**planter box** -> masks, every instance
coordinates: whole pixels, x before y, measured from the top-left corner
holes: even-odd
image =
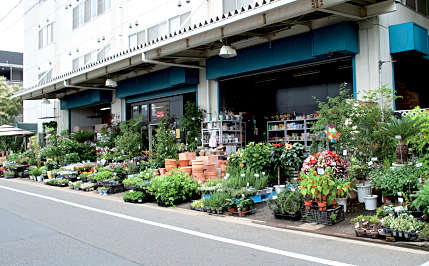
[[[327,208],[327,210],[323,211],[319,211],[319,209],[313,208],[307,209],[306,206],[303,206],[301,211],[302,215],[302,218],[303,222],[308,222],[310,223],[315,222],[319,224],[329,225],[333,225],[340,222],[344,220],[345,218],[343,207],[344,206],[340,205],[335,208]],[[331,214],[336,214],[336,218],[335,220],[331,218]]]

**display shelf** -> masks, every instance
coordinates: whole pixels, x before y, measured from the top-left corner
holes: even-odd
[[[241,148],[245,145],[246,141],[245,123],[237,120],[221,120],[217,121],[208,121],[202,122],[202,128],[203,146],[208,146],[211,135],[214,131],[217,139],[217,145],[223,145],[227,146],[227,153],[234,152],[239,148]],[[230,147],[235,146],[237,147]]]
[[[313,130],[313,124],[318,118],[311,118],[307,119],[292,120],[274,121],[267,121],[267,143],[280,142],[298,142],[302,143],[306,147],[310,145],[312,140],[310,138],[311,130]],[[274,140],[269,138],[276,138],[274,137],[280,138],[278,137],[285,138],[285,140]],[[305,138],[301,139],[288,140],[287,137],[292,138],[303,137]],[[311,120],[310,126],[312,127],[307,127]]]

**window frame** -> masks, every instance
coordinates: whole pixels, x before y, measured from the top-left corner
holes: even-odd
[[[54,28],[53,26],[54,22],[51,22],[39,30],[38,35],[38,49],[40,50],[54,42]]]

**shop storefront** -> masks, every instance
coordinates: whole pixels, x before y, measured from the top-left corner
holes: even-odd
[[[243,118],[246,123],[246,136],[247,142],[253,141],[258,142],[268,140],[267,131],[267,121],[275,120],[276,114],[302,118],[315,113],[318,109],[315,98],[325,100],[327,96],[334,97],[338,95],[340,86],[344,81],[348,83],[347,87],[353,94],[354,82],[354,54],[358,53],[358,34],[356,25],[347,23],[341,23],[314,30],[311,32],[262,45],[238,51],[238,57],[226,59],[218,57],[209,59],[207,63],[207,78],[219,80],[219,113],[231,112],[243,114]]]
[[[103,122],[110,114],[110,110],[112,98],[112,91],[100,90],[88,90],[64,97],[61,101],[61,110],[68,110],[69,132],[75,132],[81,130],[94,130],[97,125],[103,124]]]

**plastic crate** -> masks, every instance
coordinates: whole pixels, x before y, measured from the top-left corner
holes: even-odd
[[[301,219],[301,212],[299,212],[295,214],[287,214],[273,213],[274,217],[277,219],[288,220],[293,221],[297,221]]]
[[[324,211],[320,211],[319,208],[309,208],[311,209],[305,208],[308,206],[303,206],[301,211],[302,215],[302,219],[304,222],[308,222],[310,223],[315,222],[319,224],[329,225],[333,225],[340,222],[344,220],[345,218],[343,207],[344,206],[340,205],[335,208],[328,208]],[[336,215],[335,219],[331,218],[332,214]]]

